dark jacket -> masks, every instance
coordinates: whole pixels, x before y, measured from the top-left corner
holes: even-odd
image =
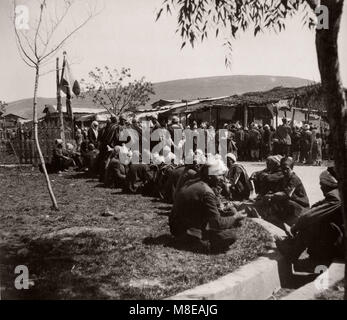
[[[89,143],[92,143],[96,148],[98,145],[98,138],[95,134],[95,133],[92,128],[89,128],[87,132],[87,137],[89,141]],[[99,136],[99,133],[98,134]]]
[[[309,200],[304,187],[299,177],[293,172],[290,176],[291,177],[284,177],[282,181],[281,191],[284,191],[289,199],[297,203],[303,207],[309,207]]]
[[[232,199],[236,201],[240,201],[248,199],[253,188],[250,182],[249,177],[246,171],[242,165],[238,164],[233,164],[230,168],[228,172],[226,177],[229,181],[231,184],[231,190]]]
[[[332,222],[342,225],[342,208],[341,201],[338,189],[334,189],[326,194],[324,200],[320,201],[312,206],[312,208],[304,212],[297,222],[292,228],[292,232],[297,232],[305,229],[319,223],[324,222]]]
[[[212,189],[206,183],[201,180],[194,180],[188,182],[177,192],[171,214],[169,218],[170,231],[174,236],[178,236],[188,232],[188,233],[192,232],[193,234],[201,239],[205,238],[209,230],[218,231],[231,228],[235,224],[235,219],[232,217],[222,217],[218,209],[218,200]]]

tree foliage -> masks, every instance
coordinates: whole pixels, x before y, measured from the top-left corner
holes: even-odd
[[[265,30],[280,32],[285,29],[286,19],[300,13],[302,17],[303,24],[311,28],[315,25],[315,17],[314,12],[309,8],[315,8],[315,1],[297,0],[164,0],[162,5],[157,14],[157,21],[165,10],[169,15],[174,11],[178,11],[177,21],[178,27],[176,31],[182,39],[181,49],[189,42],[193,46],[197,42],[206,40],[211,34],[218,38],[223,35],[225,39],[224,46],[229,50],[225,61],[226,65],[230,65],[232,44],[231,40],[237,36],[240,31],[252,30],[255,36]]]
[[[90,81],[88,82],[84,79],[80,80],[83,87],[82,98],[91,97],[94,104],[98,105],[103,107],[111,113],[118,115],[126,111],[135,112],[138,107],[146,104],[150,99],[150,95],[154,93],[152,84],[143,78],[139,80],[131,80],[130,68],[122,68],[120,72],[115,68],[112,69],[107,66],[103,68],[97,67],[93,70],[89,72]]]

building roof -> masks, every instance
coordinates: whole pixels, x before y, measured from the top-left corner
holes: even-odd
[[[12,113],[8,113],[8,114],[3,115],[3,118],[10,118],[12,117],[18,119],[27,120],[27,118],[22,117]]]
[[[171,113],[175,114],[192,112],[212,107],[231,107],[240,106],[257,107],[264,106],[283,110],[293,108],[304,110],[310,109],[311,112],[315,112],[324,111],[325,109],[321,99],[321,91],[319,85],[314,85],[310,86],[295,88],[277,87],[267,91],[250,92],[240,95],[236,95],[200,100],[196,103],[188,104],[188,107],[182,107],[179,105],[173,105],[167,110],[167,114]]]
[[[95,114],[108,112],[103,108],[90,108],[72,107],[72,110],[74,114]],[[57,107],[56,105],[50,105],[46,104],[44,109],[43,112],[44,113],[56,113],[58,112]],[[62,106],[62,112],[67,112],[66,106]]]

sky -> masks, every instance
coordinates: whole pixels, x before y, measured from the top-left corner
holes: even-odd
[[[62,52],[66,49],[74,76],[78,79],[88,78],[88,72],[97,66],[107,66],[116,68],[129,67],[134,78],[144,77],[153,83],[178,79],[231,75],[269,75],[292,76],[318,81],[320,80],[317,63],[314,41],[314,32],[303,27],[299,17],[289,20],[285,31],[279,34],[265,32],[255,37],[250,32],[242,34],[233,42],[232,64],[230,69],[226,68],[224,61],[226,50],[222,45],[224,39],[215,39],[212,35],[207,41],[192,48],[188,45],[181,51],[181,38],[176,33],[176,16],[164,16],[155,23],[156,13],[163,0],[97,0],[100,13],[67,42],[64,49],[59,51],[58,56],[62,58]],[[8,102],[33,96],[34,78],[35,72],[21,60],[16,45],[11,19],[12,0],[0,0],[0,37],[1,41],[0,58],[0,99]],[[45,66],[39,85],[39,97],[54,97],[56,93],[55,80],[55,73],[50,71],[54,69],[55,59],[52,59],[51,63]],[[343,84],[347,86],[347,0],[345,5],[339,41],[339,46]],[[76,24],[85,14],[86,2],[79,0],[56,37],[61,37],[71,26],[72,20]],[[36,11],[32,7],[38,4],[38,0],[17,0],[18,4],[26,5],[29,9],[29,20],[35,18]]]

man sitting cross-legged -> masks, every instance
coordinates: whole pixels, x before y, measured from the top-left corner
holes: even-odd
[[[235,201],[239,201],[248,200],[251,192],[253,189],[247,173],[244,167],[240,164],[236,163],[236,156],[231,153],[226,154],[227,160],[228,171],[226,177],[229,181],[230,185],[229,192],[230,190],[231,199]]]
[[[338,183],[333,174],[332,169],[328,169],[320,175],[320,185],[325,198],[312,206],[312,208],[305,211],[294,225],[291,227],[286,224],[285,229],[288,236],[286,239],[277,241],[277,246],[281,253],[291,262],[295,262],[306,249],[311,259],[324,261],[343,256],[344,231],[341,201],[338,189]]]
[[[222,216],[219,210],[218,199],[214,191],[213,191],[223,179],[227,169],[224,163],[221,159],[216,159],[210,161],[201,168],[199,178],[187,181],[185,185],[176,193],[172,210],[169,219],[170,231],[174,235],[177,244],[183,248],[199,251],[211,251],[218,252],[227,250],[232,243],[236,241],[236,235],[233,228],[239,224],[240,220],[244,218],[242,214],[236,213],[232,216]]]
[[[299,177],[293,172],[294,163],[291,157],[286,158],[282,158],[280,164],[283,177],[278,182],[278,190],[274,192],[270,191],[265,194],[260,196],[255,202],[254,207],[259,215],[265,219],[281,228],[284,228],[284,223],[291,225],[297,222],[304,209],[309,207],[309,201],[304,187]]]

